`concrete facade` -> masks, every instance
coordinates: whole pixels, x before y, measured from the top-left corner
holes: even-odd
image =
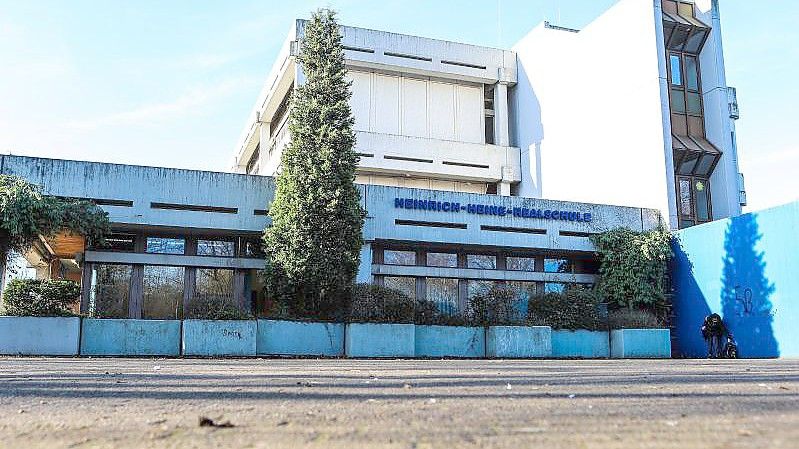
[[[490,185],[506,195],[510,194],[511,186],[519,182],[519,150],[510,145],[509,130],[508,88],[516,83],[516,57],[511,51],[353,27],[341,28],[353,94],[351,103],[357,137],[356,149],[361,155],[357,181],[363,183],[485,193]],[[285,101],[293,88],[303,84],[302,68],[296,61],[306,22],[298,19],[291,27],[289,34],[242,133],[234,158],[233,171],[271,176],[278,171],[282,150],[290,138],[286,124]],[[486,97],[493,103],[493,112],[486,114]],[[486,132],[486,119],[492,123],[494,131]]]
[[[229,298],[245,310],[259,309],[260,286],[257,271],[264,266],[263,256],[242,255],[244,238],[257,242],[268,223],[266,211],[274,193],[274,182],[270,177],[9,156],[2,156],[3,173],[21,176],[44,187],[47,194],[92,199],[108,212],[113,230],[132,239],[127,249],[89,248],[66,257],[84,283],[82,310],[93,317],[109,287],[100,278],[121,275],[111,268],[123,266],[126,277],[120,287],[127,293],[128,303],[115,304],[121,310],[104,317],[176,319],[188,316],[194,300],[203,296],[202,274],[231,276]],[[432,294],[432,284],[457,282],[455,302],[462,308],[476,282],[508,282],[542,289],[564,284],[593,284],[595,269],[585,269],[595,258],[589,236],[618,226],[644,231],[662,223],[656,210],[514,197],[369,185],[361,185],[362,206],[367,212],[358,281],[371,283],[406,282],[416,283],[411,296],[421,300]],[[147,312],[153,305],[150,285],[176,285],[182,298],[171,298],[170,311]],[[228,241],[236,254],[203,255],[198,253],[202,239]],[[456,264],[445,266],[424,263],[427,253],[458,253]],[[387,252],[409,248],[417,252],[416,263],[398,263],[386,259]],[[176,239],[181,246],[177,252],[147,248],[151,238]],[[551,270],[544,266],[548,259],[569,261],[571,268]],[[493,261],[491,266],[473,266],[469,261],[473,256]],[[532,265],[518,268],[508,265],[519,256]],[[109,300],[121,299],[118,291]]]
[[[670,99],[670,35],[664,28],[664,3],[670,0],[621,0],[580,31],[542,23],[508,50],[491,48],[347,26],[341,28],[353,94],[351,102],[357,138],[356,150],[360,155],[358,183],[476,193],[486,193],[658,209],[671,229],[691,225],[677,208],[688,193],[679,191],[672,136],[685,134],[673,121]],[[708,34],[698,54],[701,84],[702,132],[695,131],[722,155],[703,183],[708,185],[709,220],[739,215],[746,198],[737,161],[734,120],[739,116],[733,89],[726,85],[719,8],[715,0],[679,3],[692,22],[708,27]],[[306,21],[295,21],[235,150],[234,171],[274,176],[279,167],[280,152],[289,140],[284,103],[293,86],[303,84],[302,68],[296,61]]]

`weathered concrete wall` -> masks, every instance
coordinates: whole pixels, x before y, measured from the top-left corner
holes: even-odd
[[[262,231],[267,223],[267,217],[253,214],[255,210],[266,210],[273,196],[274,184],[272,178],[202,171],[38,158],[15,156],[2,156],[2,173],[20,176],[35,184],[42,185],[47,193],[52,195],[111,200],[129,201],[133,203],[131,207],[119,206],[101,206],[107,211],[112,222],[122,224],[244,231]],[[151,207],[151,203],[161,203],[229,208],[238,209],[235,213],[159,209]]]
[[[415,347],[414,341],[415,335],[413,324],[362,324],[352,323],[347,325],[345,340],[345,349],[347,357],[373,357],[377,358],[390,357],[414,357]]]
[[[607,331],[569,330],[552,330],[552,357],[559,358],[606,358],[610,356],[609,335]]]
[[[264,355],[297,355],[320,356],[344,356],[344,324],[338,323],[321,323],[268,320],[258,320],[257,353]]]
[[[671,358],[671,338],[669,329],[621,329],[611,331],[611,357],[616,358]]]
[[[799,277],[797,273],[797,255],[799,251],[799,201],[789,204],[685,229],[678,232],[679,245],[675,246],[676,255],[673,276],[676,291],[674,308],[676,313],[676,350],[684,356],[703,357],[707,356],[707,347],[700,332],[704,317],[713,312],[721,315],[729,331],[735,336],[741,357],[799,357],[799,329],[795,323],[799,314]]]
[[[652,229],[660,222],[658,211],[637,208],[514,197],[510,197],[368,185],[361,186],[368,215],[364,230],[364,239],[368,241],[384,239],[459,244],[477,244],[523,248],[584,251],[594,251],[587,237],[561,236],[561,232],[597,233],[617,227],[626,227],[636,230]],[[405,199],[457,203],[463,208],[470,204],[502,207],[511,212],[515,208],[586,213],[591,214],[591,221],[584,221],[518,217],[510,213],[503,216],[472,213],[462,209],[455,211],[411,209],[395,205],[395,199]],[[438,223],[457,227],[414,226],[401,224],[402,220],[412,222]],[[543,234],[519,232],[525,230],[542,230]],[[498,230],[485,230],[486,225]]]
[[[76,317],[14,317],[0,316],[0,354],[7,355],[77,355],[79,347],[80,318]]]
[[[415,325],[415,357],[452,357],[475,358],[485,356],[485,331],[483,327],[430,326]]]
[[[81,355],[118,356],[180,356],[181,340],[181,322],[177,320],[145,320],[123,319],[83,319],[81,337]]]
[[[257,325],[255,320],[184,320],[182,324],[182,354],[193,356],[250,356],[256,354],[256,343]]]
[[[547,326],[490,326],[486,333],[486,356],[500,358],[543,358],[552,356],[552,347],[551,328]]]

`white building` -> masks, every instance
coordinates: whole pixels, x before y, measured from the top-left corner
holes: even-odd
[[[342,27],[347,63],[353,84],[352,109],[356,119],[357,150],[361,155],[358,176],[359,183],[645,207],[660,210],[672,229],[739,214],[746,198],[738,168],[733,120],[737,118],[734,90],[726,85],[717,1],[622,0],[582,30],[573,30],[542,23],[509,50],[498,49],[351,27]],[[286,127],[288,100],[293,87],[303,82],[302,68],[296,63],[297,40],[303,37],[304,21],[296,20],[237,145],[234,167],[237,172],[273,176],[279,169],[281,150],[288,141]]]

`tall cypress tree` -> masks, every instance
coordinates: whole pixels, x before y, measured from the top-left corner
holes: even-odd
[[[316,11],[306,24],[297,59],[305,75],[305,83],[296,87],[292,97],[289,118],[290,144],[283,150],[274,203],[270,207],[271,227],[266,230],[265,241],[270,264],[270,288],[294,316],[331,318],[344,309],[357,273],[362,242],[362,230],[365,213],[360,206],[360,195],[354,183],[356,168],[359,158],[353,148],[355,143],[354,120],[348,102],[351,96],[350,83],[345,78],[346,70],[340,29],[333,11],[324,9]]]

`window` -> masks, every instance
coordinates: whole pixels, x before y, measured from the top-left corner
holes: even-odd
[[[484,85],[484,92],[485,126],[485,144],[495,144],[495,107],[494,105],[495,85]]]
[[[197,255],[204,256],[231,257],[235,256],[235,244],[233,241],[213,240],[207,240],[201,239],[197,241]]]
[[[129,318],[129,297],[132,269],[131,265],[92,264],[91,286],[89,304],[89,316],[100,318]]]
[[[147,236],[146,247],[146,253],[165,254],[185,254],[185,240],[181,238],[148,237]]]
[[[680,56],[675,54],[671,54],[669,60],[670,58],[671,78],[671,84],[675,86],[682,86],[682,67],[681,60]]]
[[[196,273],[195,286],[193,295],[189,303],[186,315],[190,318],[198,317],[208,310],[221,310],[236,309],[239,307],[234,293],[234,271],[231,269],[213,269],[197,268]]]
[[[144,266],[144,272],[142,318],[147,319],[181,319],[183,314],[184,275],[185,267],[165,266]]]
[[[505,285],[514,292],[515,300],[515,309],[518,314],[518,318],[523,319],[527,316],[529,300],[537,293],[536,282],[514,281],[510,281]]]
[[[467,297],[470,299],[477,295],[483,295],[489,292],[495,285],[495,281],[473,280],[469,280],[467,283]]]
[[[678,192],[678,208],[680,227],[683,228],[692,226],[698,223],[704,223],[712,220],[712,215],[710,191],[710,184],[708,179],[703,177],[684,177],[680,176],[677,180]]]
[[[570,261],[566,259],[560,259],[544,258],[544,271],[548,273],[572,273],[572,266]]]
[[[102,250],[124,252],[133,252],[135,249],[135,235],[131,234],[117,233],[113,233],[106,238],[106,247],[102,248]]]
[[[443,267],[454,268],[458,266],[457,254],[451,253],[442,253],[428,252],[426,255],[426,265],[432,267]]]
[[[383,255],[383,263],[390,265],[416,265],[416,253],[413,251],[387,250],[384,250]]]
[[[564,293],[566,290],[566,284],[564,283],[560,283],[548,282],[544,284],[544,289],[545,293]]]
[[[536,271],[535,266],[535,258],[531,257],[506,257],[506,269],[516,271],[530,271],[528,272]]]
[[[387,276],[383,278],[384,287],[390,288],[401,291],[401,292],[414,299],[417,297],[416,292],[416,279],[412,277],[399,277]]]
[[[697,60],[696,57],[690,56],[685,56],[685,66],[686,88],[692,91],[699,91],[699,80]]]
[[[246,165],[245,172],[247,174],[257,174],[258,170],[258,164],[260,156],[260,143],[259,143],[250,157]]]
[[[239,254],[241,257],[256,258],[263,258],[265,255],[261,239],[253,237],[243,237],[239,239]]]
[[[441,313],[451,316],[459,314],[458,299],[458,280],[446,278],[426,278],[426,299],[436,304]]]
[[[194,298],[210,299],[233,300],[233,281],[234,273],[232,269],[214,269],[198,268],[196,271],[196,277]]]
[[[467,257],[467,268],[481,269],[485,269],[492,270],[497,268],[497,260],[496,256],[492,255],[476,255],[469,254]]]

